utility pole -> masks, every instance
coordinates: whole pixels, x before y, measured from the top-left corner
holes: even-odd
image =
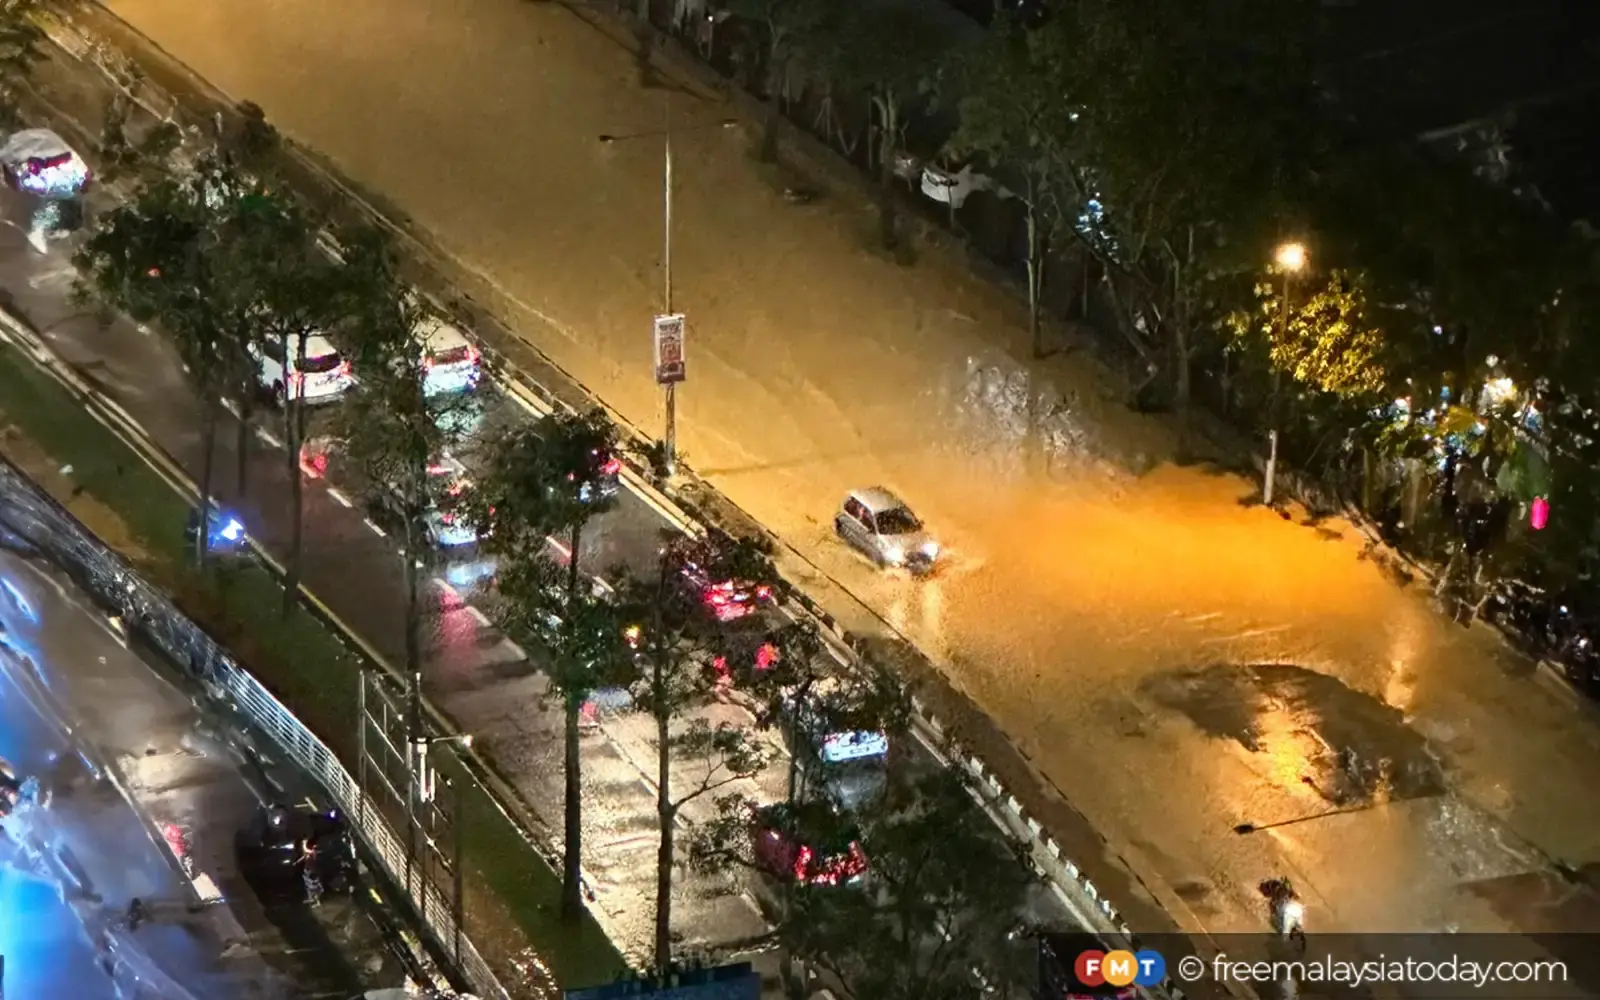
[[[674,295],[672,270],[674,207],[674,133],[678,133],[731,128],[738,124],[736,119],[726,119],[675,130],[672,125],[671,106],[669,100],[664,108],[663,128],[655,130],[623,134],[603,134],[597,137],[601,143],[608,144],[644,138],[663,138],[662,218],[663,224],[661,263],[663,278],[663,296],[661,317],[673,317]],[[663,471],[670,476],[675,471],[677,452],[676,382],[682,379],[681,366],[675,378],[656,375],[662,383],[665,395],[665,423],[662,444]],[[679,326],[677,336],[678,351],[682,349],[683,328]]]
[[[455,964],[459,968],[461,964],[461,951],[464,932],[465,906],[464,901],[464,876],[463,867],[464,855],[462,841],[465,834],[465,827],[463,811],[464,801],[460,786],[447,780],[452,792],[453,875],[454,919],[455,926],[454,941]]]
[[[1270,402],[1269,452],[1265,470],[1263,486],[1263,505],[1270,507],[1273,502],[1279,440],[1281,381],[1281,371],[1274,365],[1272,371],[1272,385]],[[1277,248],[1275,260],[1283,274],[1283,287],[1280,312],[1280,339],[1287,340],[1292,277],[1306,266],[1306,248],[1301,243],[1286,243]]]
[[[672,253],[673,209],[673,167],[672,122],[670,99],[666,99],[664,106],[663,219],[663,245],[664,315],[673,315]],[[665,387],[665,425],[663,443],[663,464],[665,473],[669,476],[675,474],[676,460],[676,381],[668,381]]]

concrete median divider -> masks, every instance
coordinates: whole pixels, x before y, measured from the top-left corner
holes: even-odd
[[[655,443],[651,437],[604,404],[598,396],[523,340],[500,328],[496,310],[452,294],[464,282],[493,302],[493,283],[483,274],[466,274],[425,236],[341,180],[305,151],[285,143],[296,175],[316,187],[320,197],[337,196],[361,215],[397,235],[432,280],[421,289],[439,305],[467,306],[485,329],[469,331],[507,393],[537,418],[554,411],[596,407],[604,409],[631,440],[632,452],[622,472],[623,483],[677,530],[695,534],[710,531],[766,537],[789,562],[827,579],[820,569],[682,466],[669,482],[638,459]],[[89,55],[123,91],[150,114],[181,126],[190,134],[238,114],[236,102],[213,88],[108,11],[98,8],[84,26],[62,25],[50,34],[64,49]],[[921,702],[917,706],[916,735],[943,763],[962,769],[974,779],[975,795],[996,824],[1030,846],[1035,865],[1075,916],[1109,945],[1131,947],[1134,935],[1118,908],[1067,854],[1041,821],[1028,814],[1023,797],[1006,788],[983,760],[952,745],[953,734]],[[785,612],[817,623],[834,658],[848,669],[858,664],[860,640],[799,586],[784,586]],[[469,753],[474,770],[529,843],[550,854],[529,830],[531,811],[487,761]],[[187,495],[195,494],[185,475],[123,414],[116,420],[161,474]],[[368,660],[394,673],[378,654],[309,593],[304,595],[322,618]],[[90,33],[110,26],[118,44],[138,44],[140,73],[121,68],[130,59]],[[162,77],[181,81],[210,106],[190,107],[162,87]],[[444,733],[459,729],[431,703],[428,714]],[[1183,998],[1183,991],[1170,984],[1148,991],[1157,998]],[[891,624],[864,608],[884,633],[909,644]],[[561,386],[559,392],[525,373],[535,367]],[[111,414],[116,407],[108,400],[98,405]]]
[[[403,885],[406,853],[402,836],[389,827],[378,808],[364,805],[365,793],[329,746],[300,722],[278,698],[238,664],[220,644],[182,614],[168,596],[143,580],[116,554],[39,487],[8,463],[0,463],[0,524],[61,567],[129,629],[140,634],[173,662],[187,666],[218,706],[241,715],[271,740],[278,752],[318,784],[353,823],[360,838],[391,884]],[[199,496],[193,483],[125,411],[103,395],[51,352],[26,324],[7,311],[0,311],[0,337],[51,376],[172,488],[192,502]],[[424,880],[415,880],[407,902],[440,954],[452,954],[457,936],[453,912],[440,891]],[[462,942],[459,978],[482,998],[509,1000],[509,994],[469,939]],[[322,607],[330,628],[358,650],[360,641]],[[373,668],[394,670],[378,660]],[[258,549],[256,554],[267,562],[271,558]]]

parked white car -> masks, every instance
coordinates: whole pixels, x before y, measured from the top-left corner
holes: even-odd
[[[291,339],[291,358],[284,359],[280,344],[271,341],[251,345],[250,350],[258,361],[260,383],[281,399],[286,399],[297,392],[308,403],[333,401],[348,390],[354,382],[349,362],[344,359],[337,348],[325,336],[314,334],[306,338],[304,363],[292,356],[296,351]]]
[[[417,332],[422,348],[421,361],[425,371],[424,390],[429,396],[470,390],[478,384],[482,376],[479,353],[463,332],[456,327],[436,318],[430,318],[419,325]]]

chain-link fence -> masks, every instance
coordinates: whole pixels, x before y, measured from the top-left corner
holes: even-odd
[[[437,949],[453,958],[458,972],[474,992],[487,1000],[508,1000],[510,996],[461,928],[460,866],[454,848],[438,849],[441,839],[458,846],[458,838],[442,835],[456,826],[453,812],[438,804],[430,775],[401,775],[399,800],[385,790],[373,795],[370,786],[346,770],[333,751],[202,630],[182,615],[165,595],[135,575],[123,561],[10,463],[0,459],[0,528],[54,562],[109,611],[203,684],[209,696],[254,724],[293,763],[325,789],[333,803],[344,812],[384,875],[403,890]],[[363,685],[366,694],[376,692],[385,712],[393,705],[393,693],[376,680]],[[394,765],[386,760],[384,786],[393,787]],[[409,760],[399,749],[399,766],[403,771]],[[424,808],[405,809],[407,800]]]

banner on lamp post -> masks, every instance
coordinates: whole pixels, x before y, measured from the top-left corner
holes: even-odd
[[[653,333],[655,380],[661,385],[675,384],[684,381],[686,376],[684,346],[686,327],[684,314],[657,315],[654,320]]]

